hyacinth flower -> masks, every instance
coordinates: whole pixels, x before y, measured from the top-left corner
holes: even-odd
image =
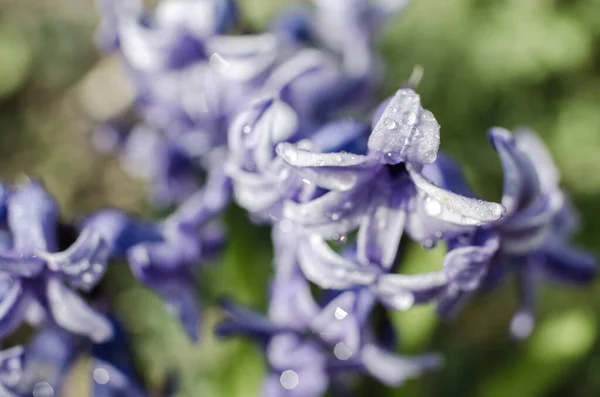
[[[93,340],[102,341],[111,337],[111,327],[104,317],[91,308],[73,289],[90,291],[100,280],[105,272],[109,252],[103,238],[92,228],[84,228],[74,243],[66,250],[60,252],[59,213],[57,204],[38,182],[30,181],[10,190],[6,203],[6,219],[3,226],[5,237],[0,255],[0,289],[1,297],[0,334],[6,335],[13,331],[25,320],[36,323],[47,322],[54,323],[71,332],[89,337]]]
[[[215,219],[223,210],[229,201],[229,181],[217,166],[204,187],[193,195],[174,212],[162,221],[158,222],[145,221],[115,209],[104,209],[93,215],[85,222],[86,226],[96,228],[106,240],[112,256],[116,258],[123,258],[127,260],[134,275],[164,298],[170,308],[179,318],[189,336],[196,341],[198,334],[198,326],[200,311],[196,297],[193,270],[219,252],[224,240],[224,234],[221,226]]]
[[[534,327],[536,286],[540,277],[547,277],[555,281],[572,285],[580,285],[590,282],[596,274],[596,260],[591,254],[569,245],[568,241],[573,233],[575,215],[567,197],[559,185],[559,173],[550,154],[540,139],[532,131],[520,130],[513,134],[503,128],[493,128],[489,134],[493,147],[497,151],[504,170],[504,182],[502,204],[508,209],[504,219],[487,227],[489,231],[497,234],[500,239],[499,247],[486,265],[489,269],[486,285],[493,285],[504,279],[507,273],[515,273],[519,291],[520,307],[512,320],[510,328],[513,335],[519,338],[527,337]],[[451,243],[457,247],[472,247],[479,231],[472,236],[464,236]]]
[[[417,208],[424,205],[428,216],[458,227],[457,232],[464,226],[476,226],[496,221],[502,217],[505,210],[501,205],[462,195],[436,185],[422,173],[423,166],[435,162],[438,153],[439,143],[439,126],[432,113],[421,107],[419,96],[411,89],[401,89],[387,103],[368,140],[368,150],[365,155],[348,152],[325,153],[301,148],[311,142],[282,143],[277,146],[278,155],[306,180],[326,190],[326,193],[306,203],[287,201],[284,206],[284,217],[301,225],[311,234],[318,234],[328,239],[337,239],[360,226],[361,232],[358,238],[366,240],[365,246],[383,267],[391,266],[404,225],[418,225],[424,221],[415,218],[420,213]]]
[[[337,379],[337,375],[348,373],[366,373],[389,385],[399,385],[409,378],[415,377],[426,371],[437,367],[441,363],[440,356],[433,354],[411,357],[400,356],[383,348],[370,328],[368,319],[375,301],[368,290],[351,290],[340,293],[323,306],[316,303],[311,293],[309,284],[297,265],[296,256],[298,250],[296,229],[283,231],[275,228],[273,234],[276,253],[275,262],[275,276],[272,284],[268,318],[225,301],[223,306],[230,316],[217,327],[216,333],[221,336],[236,334],[249,335],[257,339],[265,348],[270,370],[263,386],[262,396],[322,396]]]
[[[17,346],[0,351],[0,396],[7,397],[20,397],[14,390],[15,387],[21,379],[23,374],[23,364],[24,350],[22,346]]]
[[[300,118],[291,106],[281,99],[267,98],[255,102],[239,115],[232,123],[229,130],[229,155],[226,165],[226,171],[231,178],[236,202],[250,212],[251,216],[257,220],[271,222],[282,220],[282,205],[287,199],[302,202],[311,199],[315,194],[316,186],[292,172],[289,167],[276,153],[275,148],[280,142],[294,142],[309,134],[315,146],[324,151],[338,150],[360,145],[361,140],[366,134],[367,127],[358,122],[346,121],[330,123],[313,132],[301,124]]]

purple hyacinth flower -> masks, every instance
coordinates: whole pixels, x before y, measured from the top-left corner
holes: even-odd
[[[590,253],[570,246],[568,242],[574,229],[573,224],[574,215],[567,197],[559,185],[559,174],[550,154],[542,142],[532,131],[520,130],[513,134],[500,128],[490,130],[490,138],[493,146],[498,153],[504,170],[504,184],[502,202],[507,209],[506,218],[491,227],[500,237],[500,247],[492,259],[491,268],[499,269],[498,272],[515,272],[518,283],[521,306],[511,322],[511,331],[515,337],[522,338],[529,335],[534,325],[536,281],[540,276],[546,276],[555,281],[572,285],[578,285],[590,282],[596,274],[596,260]]]
[[[406,218],[419,215],[415,207],[423,205],[428,215],[458,227],[481,225],[496,221],[502,217],[505,210],[501,205],[462,195],[436,185],[423,174],[423,167],[436,160],[439,143],[439,126],[431,113],[420,106],[419,96],[410,89],[400,89],[389,102],[368,140],[368,151],[365,155],[345,152],[323,153],[302,148],[306,143],[302,141],[297,144],[282,143],[277,146],[277,153],[305,179],[329,191],[319,197],[306,203],[286,202],[284,208],[285,217],[304,226],[310,233],[315,233],[330,239],[338,238],[360,226],[370,252],[379,256],[375,261],[383,260],[382,266],[389,266],[392,259],[390,252],[395,252]]]
[[[367,320],[375,302],[371,293],[365,289],[342,292],[323,306],[317,304],[312,296],[309,285],[299,268],[296,259],[298,250],[303,249],[296,244],[298,237],[294,231],[282,231],[274,229],[276,273],[272,286],[268,319],[231,304],[225,305],[230,317],[217,328],[217,333],[221,335],[240,333],[256,336],[265,344],[270,370],[265,382],[262,396],[322,396],[328,388],[331,378],[342,373],[367,373],[390,385],[397,385],[440,364],[440,358],[435,354],[412,357],[402,357],[386,351],[379,346],[370,329]]]
[[[0,351],[0,395],[4,397],[19,397],[19,394],[13,389],[17,386],[23,375],[23,366],[24,348],[21,346],[17,346]]]
[[[92,228],[84,228],[77,239],[67,250],[59,252],[58,239],[58,207],[54,200],[39,183],[32,181],[16,187],[11,192],[6,205],[7,217],[7,230],[11,241],[0,251],[0,290],[3,308],[0,318],[0,333],[5,335],[16,329],[26,317],[31,321],[35,316],[39,321],[47,314],[49,320],[74,333],[84,335],[94,340],[105,340],[111,337],[111,327],[104,317],[92,309],[71,287],[89,292],[100,280],[106,270],[108,255],[108,250],[103,238]],[[41,315],[33,316],[34,311]]]
[[[86,225],[97,229],[106,240],[113,256],[126,258],[135,276],[163,297],[171,309],[180,319],[191,338],[197,339],[198,326],[200,311],[196,297],[194,280],[192,272],[202,262],[212,258],[219,251],[224,239],[222,226],[213,219],[221,213],[229,201],[229,181],[217,166],[204,187],[193,195],[172,214],[160,222],[147,222],[116,210],[109,209],[100,211],[87,220]]]

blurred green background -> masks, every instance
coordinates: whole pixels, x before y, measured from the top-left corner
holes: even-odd
[[[415,65],[423,65],[425,73],[419,89],[425,107],[433,111],[442,127],[442,148],[456,156],[465,168],[468,177],[482,197],[499,200],[501,177],[499,162],[486,140],[488,127],[530,125],[543,136],[562,171],[564,185],[582,213],[582,228],[576,242],[598,253],[600,221],[596,203],[600,200],[600,0],[415,0],[402,15],[390,21],[379,44],[387,67],[383,96],[391,93],[407,78]],[[131,92],[115,59],[102,57],[93,46],[93,32],[98,20],[91,0],[0,0],[0,177],[13,182],[25,174],[39,175],[60,202],[65,218],[71,219],[108,204],[140,213],[149,211],[142,184],[125,176],[114,158],[96,153],[90,146],[89,135],[95,125],[130,105]],[[539,324],[530,340],[518,343],[510,340],[507,327],[516,302],[511,285],[473,301],[452,323],[441,323],[428,305],[393,316],[402,338],[402,352],[441,351],[447,355],[445,368],[392,391],[367,380],[358,395],[397,396],[600,396],[600,294],[598,282],[583,291],[545,284],[541,291]],[[225,293],[259,309],[264,309],[271,257],[268,231],[251,226],[241,211],[234,208],[226,214],[231,236],[225,257],[198,276],[208,306],[202,343],[193,346],[154,295],[135,283],[124,265],[111,270],[106,287],[134,340],[135,357],[148,385],[158,389],[170,370],[181,370],[182,396],[255,397],[265,368],[260,350],[245,341],[216,341],[209,332],[220,314],[209,305],[214,297]],[[293,2],[289,0],[241,0],[244,13],[254,26],[264,26],[277,9]],[[443,250],[425,251],[421,246],[410,246],[405,271],[410,273],[440,267]],[[85,358],[72,371],[66,396],[86,396]]]

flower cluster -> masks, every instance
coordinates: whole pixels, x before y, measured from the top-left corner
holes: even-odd
[[[515,338],[527,337],[535,324],[535,286],[543,275],[560,282],[583,284],[595,276],[595,258],[568,245],[577,220],[548,151],[532,131],[492,128],[488,135],[505,173],[501,203],[482,200],[471,190],[457,162],[440,151],[440,126],[434,115],[423,107],[413,78],[379,105],[375,100],[383,79],[374,43],[383,22],[406,5],[406,0],[314,0],[314,5],[283,11],[266,32],[255,32],[247,25],[233,0],[163,0],[151,11],[139,0],[98,0],[102,21],[96,38],[104,50],[117,53],[136,90],[136,123],[126,114],[97,129],[94,138],[99,147],[116,151],[128,172],[149,181],[151,200],[171,211],[164,219],[150,220],[112,208],[102,209],[75,222],[61,222],[57,204],[39,182],[33,180],[0,189],[0,337],[5,337],[26,322],[40,330],[28,346],[0,351],[0,395],[17,396],[58,392],[73,361],[82,354],[92,355],[92,396],[147,396],[127,353],[127,337],[102,295],[101,282],[109,261],[126,262],[136,278],[163,298],[193,341],[199,339],[201,313],[195,280],[195,270],[220,253],[227,239],[220,216],[232,201],[246,210],[253,221],[271,226],[274,258],[268,313],[261,314],[225,298],[220,304],[225,316],[215,330],[219,336],[248,335],[263,347],[269,367],[261,397],[317,397],[350,389],[358,375],[368,375],[392,387],[441,365],[444,359],[434,352],[411,356],[397,354],[397,339],[386,313],[390,310],[408,310],[416,305],[434,302],[441,316],[453,316],[477,291],[492,288],[514,274],[518,281],[521,303],[509,327]],[[402,274],[400,243],[403,236],[427,249],[442,243],[448,248],[439,270],[418,274]],[[385,314],[376,326],[373,312],[382,308]]]

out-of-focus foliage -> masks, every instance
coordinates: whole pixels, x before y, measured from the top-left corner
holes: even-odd
[[[600,0],[414,0],[404,13],[390,23],[380,41],[387,76],[383,96],[392,92],[409,76],[415,64],[424,66],[425,74],[418,90],[425,106],[435,114],[442,127],[442,147],[458,158],[479,194],[489,199],[499,198],[500,167],[484,133],[491,126],[531,125],[546,140],[562,172],[564,183],[582,212],[582,229],[578,241],[597,253],[600,236],[600,131]],[[0,175],[12,179],[22,172],[40,175],[65,208],[67,216],[105,204],[119,205],[138,212],[145,207],[141,186],[126,178],[111,159],[94,154],[87,142],[97,107],[107,102],[123,100],[124,88],[118,86],[119,78],[109,78],[110,85],[95,81],[106,77],[105,66],[93,46],[92,33],[96,19],[92,1],[62,0],[0,2]],[[441,323],[427,306],[393,316],[406,352],[440,349],[448,358],[444,369],[393,391],[371,384],[364,385],[370,395],[393,396],[600,396],[600,320],[600,289],[597,284],[584,292],[545,287],[540,325],[529,340],[520,344],[510,341],[506,327],[515,304],[508,284],[503,290],[478,298],[452,323]],[[136,285],[124,269],[111,272],[111,295],[133,338],[138,365],[143,368],[147,383],[158,387],[171,369],[182,369],[182,396],[254,396],[265,368],[260,353],[247,343],[216,341],[209,331],[220,315],[209,309],[202,343],[194,346],[152,293]],[[223,263],[199,275],[199,283],[205,287],[208,300],[225,293],[255,307],[264,308],[271,258],[268,232],[251,225],[241,211],[234,209],[227,214],[231,237]],[[277,9],[293,2],[289,0],[242,0],[242,9],[250,25],[263,26]],[[420,272],[440,262],[440,251],[407,246],[406,272]],[[85,395],[76,387],[73,396]]]

